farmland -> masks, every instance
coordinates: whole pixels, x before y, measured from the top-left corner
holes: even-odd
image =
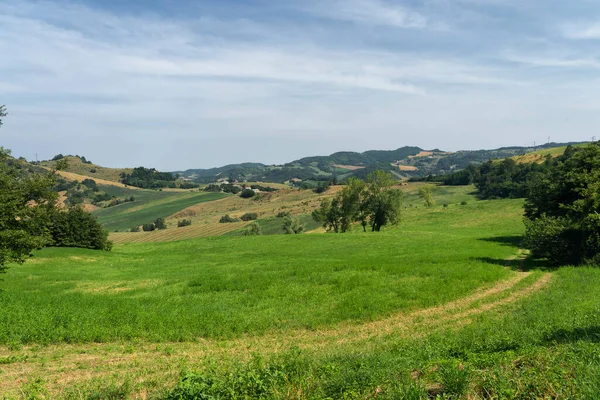
[[[12,266],[4,281],[0,317],[0,392],[18,398],[23,393],[45,393],[57,397],[80,398],[109,396],[142,398],[150,394],[158,398],[210,379],[214,393],[234,387],[238,397],[269,392],[268,398],[363,398],[378,392],[380,398],[392,398],[393,393],[417,393],[416,398],[434,393],[512,393],[528,399],[533,394],[584,397],[598,388],[591,379],[600,367],[594,356],[600,274],[589,268],[550,270],[529,259],[520,247],[522,200],[476,201],[469,187],[440,187],[434,192],[438,206],[427,210],[416,195],[416,186],[409,186],[402,224],[375,234],[355,231],[345,234],[215,237],[160,243],[126,243],[107,253],[78,249],[45,249],[21,266]],[[196,211],[231,200],[227,198],[194,206]],[[288,194],[302,205],[308,192]],[[266,387],[251,386],[248,376],[256,376]]]

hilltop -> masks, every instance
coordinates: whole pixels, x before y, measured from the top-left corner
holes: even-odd
[[[538,147],[506,147],[488,150],[465,150],[450,152],[437,149],[428,150],[412,146],[407,146],[392,150],[373,150],[362,152],[337,152],[327,156],[315,156],[302,158],[282,165],[268,165],[257,163],[232,164],[216,168],[204,169],[191,169],[173,172],[186,179],[201,183],[210,183],[220,179],[260,181],[268,182],[303,181],[305,186],[312,187],[319,181],[327,180],[342,181],[352,176],[362,178],[374,170],[379,169],[391,172],[400,179],[446,174],[495,159],[523,156],[533,152],[553,151],[559,155],[567,145],[580,143],[549,143]]]

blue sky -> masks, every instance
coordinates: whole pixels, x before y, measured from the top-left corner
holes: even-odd
[[[10,114],[0,132],[0,144],[19,156],[44,159],[59,153],[79,154],[106,166],[152,166],[165,170],[205,167],[248,161],[280,163],[306,156],[345,150],[391,149],[407,145],[450,150],[488,148],[556,141],[589,140],[600,133],[600,0],[206,0],[202,1],[170,0],[128,1],[112,0],[48,1],[0,0],[0,104],[6,104]]]

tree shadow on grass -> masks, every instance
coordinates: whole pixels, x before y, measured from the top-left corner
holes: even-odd
[[[497,236],[485,238],[479,238],[478,240],[489,242],[498,243],[505,246],[517,248],[521,248],[523,241],[523,237],[519,235],[512,235],[510,236]]]
[[[476,257],[475,260],[489,264],[498,265],[510,268],[516,271],[526,272],[534,270],[549,271],[555,270],[556,268],[551,266],[546,260],[540,259],[536,259],[529,257],[522,259],[515,259],[511,260],[494,258],[488,257]]]
[[[579,341],[584,341],[596,343],[600,343],[600,326],[589,326],[591,327],[568,329],[561,329],[551,333],[551,334],[546,337],[545,341],[551,343],[573,343]]]

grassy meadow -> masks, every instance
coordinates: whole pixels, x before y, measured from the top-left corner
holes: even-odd
[[[200,398],[231,399],[359,399],[596,398],[600,390],[600,272],[593,268],[547,269],[542,261],[529,259],[520,245],[522,230],[522,200],[477,201],[472,195],[473,187],[438,188],[434,195],[437,205],[428,210],[416,195],[417,185],[408,186],[402,223],[378,233],[363,233],[360,227],[346,234],[324,234],[208,237],[168,242],[117,244],[111,253],[77,249],[43,249],[23,265],[12,265],[0,286],[0,398],[58,398],[81,399],[125,398],[186,399]],[[274,195],[269,202],[227,203],[235,198],[198,204],[183,211],[197,222],[211,206],[219,214],[224,203],[235,212],[263,210],[266,221],[281,208],[296,210],[295,215],[307,215],[311,199],[306,192],[290,193],[285,203]]]

